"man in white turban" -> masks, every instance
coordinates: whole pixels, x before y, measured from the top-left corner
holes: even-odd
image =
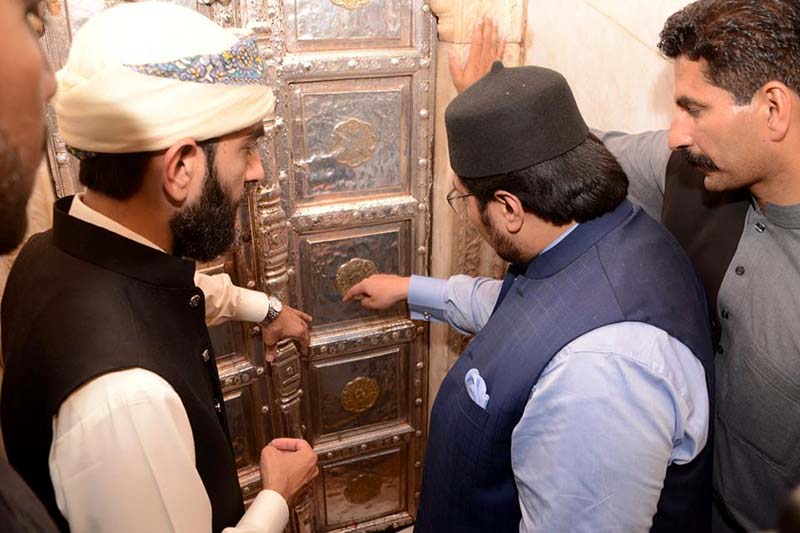
[[[58,75],[58,94],[54,103],[64,141],[81,160],[80,178],[87,193],[59,200],[54,207],[54,229],[33,237],[24,247],[10,275],[2,306],[3,348],[7,368],[0,406],[8,459],[38,495],[62,531],[84,532],[239,531],[281,532],[288,522],[288,502],[316,473],[316,455],[306,441],[278,438],[260,452],[263,488],[245,514],[215,359],[206,323],[228,318],[263,321],[266,342],[287,336],[307,343],[309,317],[276,301],[232,286],[227,278],[194,278],[194,262],[185,259],[209,260],[229,248],[245,182],[264,178],[256,146],[263,117],[272,110],[273,98],[264,78],[264,65],[253,40],[241,40],[194,11],[161,2],[117,5],[92,19],[76,34],[67,64]]]

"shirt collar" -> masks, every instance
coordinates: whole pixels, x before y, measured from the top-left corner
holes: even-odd
[[[635,209],[628,200],[624,200],[617,208],[598,217],[575,226],[569,234],[562,236],[561,240],[548,250],[549,253],[537,255],[528,265],[521,266],[524,270],[525,276],[531,279],[540,279],[551,276],[575,260],[608,233],[621,224],[627,218],[635,215],[640,208]]]
[[[764,215],[769,221],[781,227],[793,229],[800,228],[800,204],[784,206],[767,203]]]
[[[538,255],[542,255],[546,253],[557,246],[561,242],[581,224],[578,223],[573,223],[573,225],[553,241],[544,249]]]
[[[91,222],[70,214],[74,198],[70,196],[58,200],[54,205],[54,214],[52,234],[53,244],[62,251],[74,257],[113,272],[142,281],[151,285],[178,288],[196,289],[194,282],[195,263],[165,253],[138,235],[134,238],[129,238],[132,232],[126,228],[122,229],[118,226],[108,229],[102,226],[109,223],[92,215],[91,210],[82,212],[79,206],[78,213],[82,217],[88,214]]]
[[[86,205],[83,199],[84,194],[76,194],[68,213],[71,216],[88,223],[112,232],[138,243],[160,251],[166,253],[166,251],[151,241],[119,223]]]

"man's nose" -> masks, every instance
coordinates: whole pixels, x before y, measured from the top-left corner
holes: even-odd
[[[682,148],[687,148],[693,144],[693,140],[691,134],[691,130],[689,118],[684,111],[679,109],[676,112],[671,123],[669,135],[669,147],[673,152]]]
[[[245,175],[245,182],[252,182],[264,180],[265,174],[264,169],[259,155],[257,151],[254,151],[248,164],[248,169]]]

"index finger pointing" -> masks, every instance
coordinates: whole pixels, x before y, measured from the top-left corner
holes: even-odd
[[[363,281],[356,284],[349,289],[343,298],[343,302],[347,302],[358,296],[362,295],[365,291],[363,285]]]

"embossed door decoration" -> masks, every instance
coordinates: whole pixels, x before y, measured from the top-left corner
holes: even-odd
[[[428,327],[410,322],[405,305],[381,313],[364,311],[357,302],[342,305],[340,296],[352,285],[370,273],[426,274],[429,262],[432,134],[434,22],[427,4],[417,0],[175,0],[196,9],[225,26],[245,28],[253,33],[267,62],[277,99],[276,116],[266,121],[261,151],[267,179],[249,190],[247,209],[241,210],[239,242],[231,253],[203,266],[206,272],[228,272],[238,285],[267,291],[314,316],[310,352],[303,357],[291,343],[280,344],[275,362],[266,364],[258,325],[233,323],[212,329],[242,489],[247,501],[260,489],[258,462],[260,448],[276,435],[302,436],[310,441],[320,458],[320,477],[295,503],[290,529],[296,532],[378,530],[410,524],[416,514],[426,438]],[[71,33],[100,2],[89,0],[45,0],[47,25],[43,46],[56,70],[65,62]],[[59,196],[77,191],[77,163],[68,155],[50,115],[49,163]]]

